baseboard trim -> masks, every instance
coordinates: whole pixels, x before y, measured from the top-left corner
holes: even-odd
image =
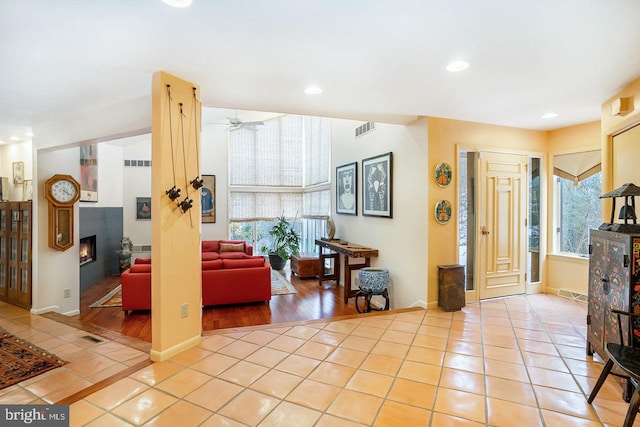
[[[169,359],[177,354],[194,347],[200,344],[202,338],[201,335],[197,335],[163,351],[151,350],[150,353],[150,357],[151,361],[156,362],[161,362]]]

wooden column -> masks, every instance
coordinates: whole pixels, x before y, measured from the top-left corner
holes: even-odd
[[[165,360],[176,354],[199,344],[201,339],[201,297],[200,190],[194,189],[190,182],[200,174],[198,167],[201,108],[199,101],[199,88],[192,83],[163,72],[157,72],[153,75],[152,98],[152,176],[151,199],[152,243],[152,338],[151,360],[158,361]],[[165,192],[175,186],[180,192],[180,196],[173,202]],[[185,212],[178,204],[187,198],[192,200],[192,207]],[[185,306],[188,314],[184,316]]]

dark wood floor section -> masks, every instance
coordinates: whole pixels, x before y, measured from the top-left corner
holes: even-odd
[[[222,329],[332,318],[358,314],[352,298],[348,304],[344,304],[340,290],[331,281],[319,286],[317,279],[301,279],[291,273],[288,267],[283,272],[298,292],[294,294],[282,295],[274,295],[269,303],[258,303],[216,307],[208,307],[203,310],[203,332]],[[120,307],[90,308],[89,306],[119,284],[119,276],[113,276],[100,281],[81,294],[79,315],[70,317],[53,314],[46,316],[115,341],[124,343],[145,351],[150,349],[151,335],[151,316],[149,311],[135,311],[125,315]]]

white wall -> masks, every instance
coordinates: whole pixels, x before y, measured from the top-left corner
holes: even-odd
[[[224,131],[225,127],[218,125],[208,125],[204,124],[202,129],[201,148],[201,159],[200,167],[202,175],[215,175],[216,179],[216,190],[215,201],[216,223],[202,223],[202,240],[226,239],[229,235],[228,218],[228,132]],[[206,113],[203,108],[203,118]]]
[[[54,311],[70,315],[79,313],[79,253],[77,244],[63,252],[58,251],[48,247],[48,206],[42,190],[47,179],[56,174],[66,174],[71,175],[80,182],[79,148],[70,148],[56,151],[39,152],[37,159],[37,170],[38,180],[37,205],[41,207],[35,211],[34,218],[37,224],[33,232],[38,234],[32,246],[37,249],[38,257],[34,257],[34,262],[32,310],[37,313],[49,311]],[[76,242],[79,235],[79,203],[74,206],[74,234]],[[72,295],[68,298],[64,298],[64,289],[70,289]]]
[[[151,167],[123,167],[121,163],[120,169],[123,180],[123,229],[124,235],[130,238],[134,245],[151,245],[151,220],[136,219],[136,197],[151,197]],[[123,155],[123,160],[151,160],[151,135],[150,134],[139,142],[124,146]],[[143,256],[140,254],[134,254],[134,256]]]
[[[335,176],[335,167],[358,161],[358,216],[335,215],[335,181],[332,185],[332,216],[336,225],[336,238],[379,249],[379,257],[370,259],[373,266],[389,269],[392,284],[391,291],[391,307],[398,308],[418,305],[426,307],[427,293],[427,176],[429,169],[427,165],[427,119],[420,119],[407,126],[376,123],[375,131],[355,139],[355,130],[362,122],[346,120],[332,120],[332,169]],[[393,152],[393,219],[362,216],[362,159]]]

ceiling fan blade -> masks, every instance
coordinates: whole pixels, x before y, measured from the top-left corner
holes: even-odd
[[[244,127],[245,126],[249,126],[264,125],[264,122],[262,121],[251,121],[247,122],[243,122]]]

